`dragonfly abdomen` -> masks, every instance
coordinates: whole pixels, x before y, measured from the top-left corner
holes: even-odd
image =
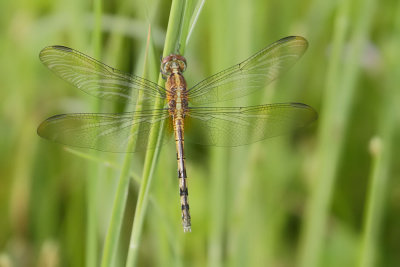
[[[174,117],[174,129],[175,135],[177,156],[178,170],[179,186],[182,217],[182,224],[185,232],[191,232],[191,219],[189,210],[188,195],[187,177],[186,173],[184,151],[184,134],[183,119],[180,118],[176,119]]]

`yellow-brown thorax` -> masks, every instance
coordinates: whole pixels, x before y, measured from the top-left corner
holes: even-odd
[[[182,74],[186,68],[186,61],[184,57],[179,55],[171,55],[164,58],[162,62],[161,69],[162,74],[167,77],[166,85],[167,93],[168,106],[170,114],[175,120],[183,119],[188,110],[187,91],[187,85],[185,80]]]

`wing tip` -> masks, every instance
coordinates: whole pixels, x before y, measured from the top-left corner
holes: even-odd
[[[74,49],[61,45],[49,45],[51,46],[47,46],[41,50],[41,52],[46,51],[52,49],[54,49],[68,52],[72,52],[73,50]]]
[[[308,48],[309,44],[308,40],[305,38],[301,36],[289,36],[285,37],[279,40],[278,42],[282,42],[295,41],[303,43],[304,49],[304,51]]]
[[[307,39],[305,37],[301,36],[298,36],[294,35],[292,36],[288,36],[281,39],[280,40],[280,41],[284,41],[293,40],[302,41],[306,43],[308,43]]]
[[[72,52],[73,50],[74,49],[61,45],[52,45],[54,46],[50,46],[55,49],[64,51],[68,52]]]
[[[290,105],[297,108],[305,109],[311,112],[310,115],[311,115],[310,118],[311,118],[310,122],[314,121],[318,119],[318,114],[316,110],[312,107],[306,104],[297,102],[291,102]]]
[[[73,50],[74,49],[65,46],[59,45],[52,45],[45,47],[41,50],[39,54],[39,58],[43,61],[43,56],[49,51],[53,50],[57,50],[67,52],[72,52]]]
[[[59,115],[55,115],[48,118],[42,122],[40,124],[37,129],[37,134],[41,137],[48,139],[50,138],[45,134],[46,130],[45,130],[46,128],[52,121],[57,120],[61,118],[65,117],[66,114],[57,114]]]
[[[46,138],[44,134],[44,128],[46,127],[47,121],[46,119],[45,121],[41,122],[39,126],[37,128],[37,135],[43,138]]]

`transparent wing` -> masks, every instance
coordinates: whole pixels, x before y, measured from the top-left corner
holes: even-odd
[[[152,128],[159,127],[161,122],[169,117],[168,110],[164,109],[159,110],[154,110],[113,114],[101,113],[81,113],[56,115],[47,119],[39,125],[37,132],[42,137],[63,144],[77,147],[90,148],[103,151],[116,152],[133,152],[148,149],[148,139]],[[133,146],[128,145],[131,140],[133,142]],[[167,122],[164,127],[168,127]],[[163,142],[167,141],[165,137]]]
[[[186,118],[185,137],[185,141],[202,145],[225,146],[239,146],[259,141],[268,138],[288,133],[293,130],[307,125],[318,118],[315,110],[307,105],[299,103],[284,103],[244,107],[207,107],[191,108]]]
[[[61,46],[50,46],[45,48],[41,51],[39,56],[44,65],[57,74],[57,75],[90,95],[105,99],[127,102],[126,101],[136,102],[140,93],[142,94],[143,100],[147,104],[152,105],[157,98],[165,98],[165,89],[152,82],[134,75],[128,74],[113,68],[82,53],[67,47]]]
[[[241,97],[250,94],[257,90],[263,89],[267,84],[274,80],[282,73],[286,71],[301,57],[308,47],[308,42],[302,37],[292,36],[281,39],[265,48],[241,63],[207,78],[196,85],[189,90],[189,100],[192,105],[201,105],[229,100]]]

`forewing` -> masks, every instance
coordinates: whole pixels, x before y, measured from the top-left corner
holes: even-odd
[[[245,107],[217,107],[191,108],[187,116],[187,126],[185,132],[185,141],[202,145],[225,146],[238,146],[248,144],[272,137],[288,133],[296,129],[307,125],[318,118],[315,110],[307,105],[299,103],[284,103],[282,104],[274,104]]]
[[[156,127],[160,127],[160,123],[164,122],[167,128],[168,109],[167,109],[112,114],[92,113],[82,113],[57,115],[49,118],[40,124],[37,131],[40,136],[53,141],[67,145],[86,148],[90,148],[102,151],[115,152],[134,152],[144,150],[148,148],[148,142],[151,130]],[[167,141],[165,137],[163,142]]]
[[[145,105],[152,105],[157,98],[165,98],[165,89],[152,82],[142,78],[122,72],[90,57],[80,52],[70,48],[62,46],[50,46],[45,48],[41,51],[39,56],[44,65],[54,72],[60,77],[67,81],[78,88],[89,94],[100,98],[125,102],[129,101],[135,103],[140,95]]]
[[[189,100],[191,104],[195,106],[225,101],[241,97],[250,94],[257,90],[263,89],[266,85],[277,78],[280,74],[285,72],[303,55],[307,48],[308,42],[302,37],[292,36],[281,39],[260,51],[246,60],[239,64],[227,69],[207,78],[199,83],[189,90]]]

